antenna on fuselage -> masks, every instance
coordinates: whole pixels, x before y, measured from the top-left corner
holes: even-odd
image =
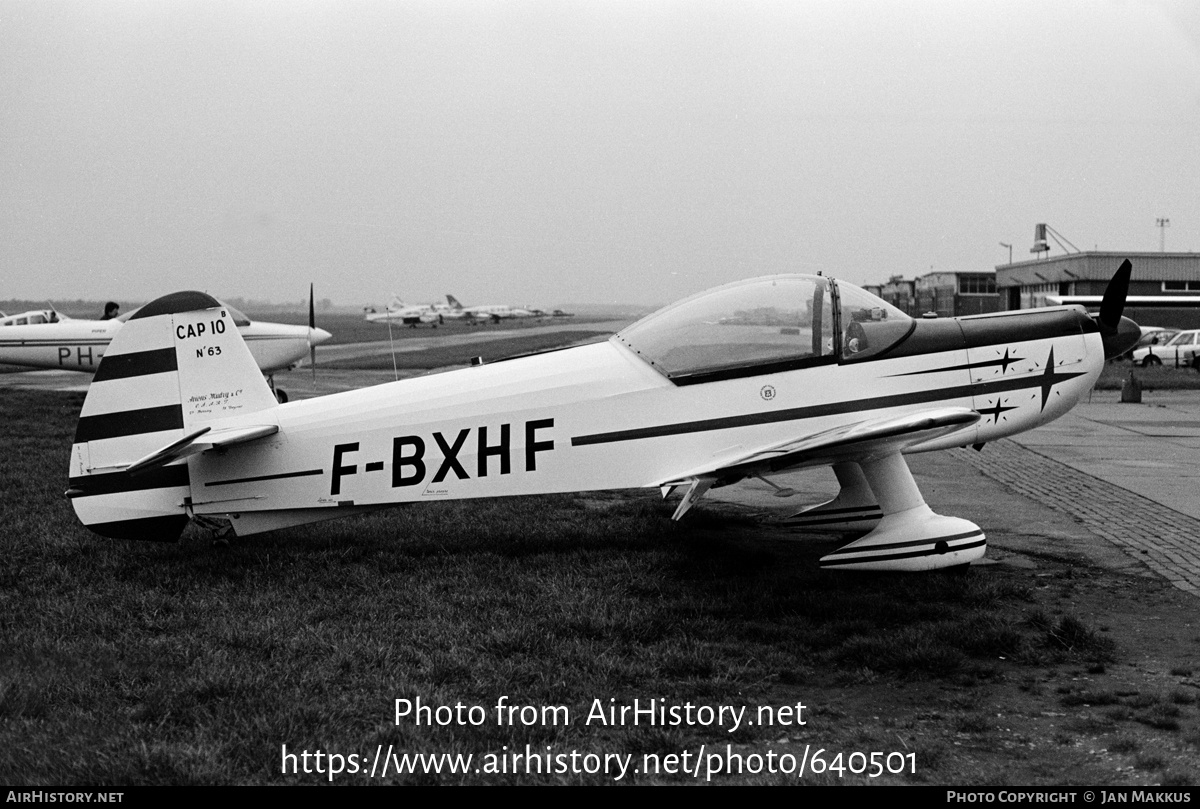
[[[396,358],[396,354],[394,344],[394,339],[392,329],[392,320],[389,316],[387,320],[389,332],[389,342],[393,364],[394,374],[394,379],[398,381],[398,370]]]

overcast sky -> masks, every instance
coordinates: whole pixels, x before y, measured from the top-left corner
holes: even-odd
[[[1200,5],[1193,0],[981,2],[507,1],[424,2],[0,0],[0,298],[145,300],[181,288],[276,301],[301,300],[315,281],[318,296],[346,304],[385,303],[393,291],[413,303],[453,293],[466,304],[655,303],[746,276],[819,271],[862,284],[937,270],[986,270],[1009,259],[1027,260],[1035,223],[1046,222],[1082,249],[1158,250],[1163,216],[1167,250],[1200,250]]]

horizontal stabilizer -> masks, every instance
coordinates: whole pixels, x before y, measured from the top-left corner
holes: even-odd
[[[142,474],[165,465],[179,459],[211,449],[231,446],[275,434],[279,429],[277,425],[253,425],[251,426],[214,429],[210,427],[203,427],[195,430],[166,446],[134,462],[125,470],[131,475]]]

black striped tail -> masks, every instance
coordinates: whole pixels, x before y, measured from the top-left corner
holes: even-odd
[[[161,541],[176,541],[188,521],[191,490],[187,459],[130,474],[129,466],[183,437],[185,429],[230,420],[277,405],[225,306],[203,292],[179,292],[158,299],[139,310],[115,335],[97,370],[82,409],[72,449],[68,495],[81,522],[96,533],[109,537]]]

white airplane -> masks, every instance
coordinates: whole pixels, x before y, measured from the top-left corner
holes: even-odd
[[[443,313],[448,307],[441,305],[430,304],[424,305],[405,305],[395,294],[392,301],[383,312],[378,312],[372,308],[365,309],[365,319],[370,322],[389,323],[396,323],[406,325],[414,329],[423,323],[431,324],[434,329],[444,321]]]
[[[442,314],[448,318],[461,318],[471,320],[489,320],[494,323],[504,319],[528,318],[543,316],[543,311],[504,305],[481,305],[468,307],[464,306],[452,295],[447,294],[448,311]]]
[[[96,372],[111,342],[138,310],[109,320],[75,319],[50,309],[32,311],[0,319],[0,363],[30,367]],[[315,347],[331,338],[330,333],[315,326],[313,305],[310,299],[310,325],[304,326],[250,320],[247,316],[232,307],[224,306],[260,372],[267,375],[267,384],[274,390],[273,373],[293,367],[307,355],[315,362]],[[276,390],[280,399],[286,402],[287,396],[283,390]]]
[[[21,325],[31,325],[53,323],[71,319],[53,309],[33,310],[9,316],[0,311],[0,326]]]
[[[174,541],[190,519],[242,536],[411,502],[642,487],[685,491],[674,516],[678,520],[708,489],[792,468],[833,465],[844,485],[837,499],[800,514],[824,528],[871,528],[868,534],[821,558],[824,567],[849,570],[926,570],[964,565],[985,555],[985,532],[971,521],[935,514],[925,502],[903,458],[905,453],[976,444],[1026,430],[1061,416],[1092,388],[1105,362],[1137,339],[1138,327],[1120,314],[1129,281],[1129,261],[1116,272],[1098,320],[1076,306],[947,319],[912,319],[858,286],[817,275],[782,275],[744,281],[703,292],[651,315],[602,342],[279,405],[257,371],[227,307],[200,292],[180,292],[158,299],[138,312],[115,337],[86,396],[72,449],[67,493],[81,522],[101,536]]]

